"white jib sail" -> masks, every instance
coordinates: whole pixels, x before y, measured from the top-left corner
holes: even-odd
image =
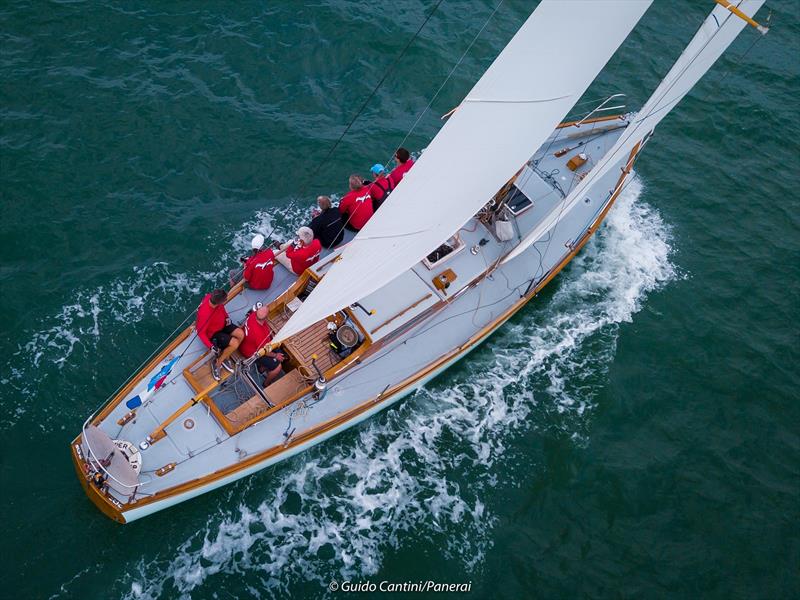
[[[591,83],[647,9],[653,0],[543,0],[463,101],[386,202],[349,245],[307,299],[276,336],[277,343],[380,288],[411,267],[451,236],[495,194],[552,132]]]
[[[634,147],[641,142],[695,85],[734,40],[746,24],[744,20],[718,5],[709,15],[670,71],[615,144],[599,162],[563,201],[555,206],[536,228],[527,235],[501,262],[503,264],[518,256],[543,236],[583,198],[590,186],[623,159],[627,159]],[[765,0],[742,0],[736,6],[751,18],[763,4]]]

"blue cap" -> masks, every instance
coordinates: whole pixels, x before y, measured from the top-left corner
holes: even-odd
[[[376,163],[370,169],[373,175],[377,175],[381,173],[385,172],[385,168],[382,164]]]

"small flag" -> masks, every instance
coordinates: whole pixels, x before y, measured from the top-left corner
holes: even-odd
[[[174,365],[180,358],[180,356],[174,358],[160,369],[150,380],[146,389],[130,399],[126,402],[126,406],[131,410],[141,406],[143,402],[147,400],[150,396],[164,384]]]
[[[180,356],[179,356],[172,359],[171,361],[161,368],[161,370],[152,377],[148,384],[147,390],[157,390],[162,386],[175,363],[179,360]]]
[[[126,406],[130,409],[136,408],[141,405],[145,401],[153,394],[155,390],[145,390],[130,399],[126,402]]]

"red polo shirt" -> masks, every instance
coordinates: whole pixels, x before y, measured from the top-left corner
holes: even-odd
[[[296,248],[292,243],[286,250],[286,256],[290,259],[293,272],[298,275],[302,274],[306,269],[318,261],[320,253],[322,249],[320,241],[316,238],[307,246]]]
[[[342,198],[339,205],[339,212],[349,217],[349,225],[356,229],[360,230],[369,220],[373,214],[372,200],[369,189],[369,185],[365,185],[358,189],[351,191]]]
[[[213,345],[209,338],[224,328],[228,318],[228,314],[223,304],[212,308],[210,301],[211,294],[209,292],[202,300],[197,313],[196,328],[197,334],[201,341],[210,349]]]
[[[245,336],[238,348],[239,352],[246,358],[250,357],[258,350],[272,339],[272,332],[267,321],[261,324],[258,320],[255,312],[251,312],[246,321],[244,327]]]
[[[403,178],[406,173],[410,170],[414,163],[414,159],[410,158],[404,163],[400,164],[390,173],[389,178],[393,188],[397,186]]]
[[[265,290],[269,288],[273,280],[274,255],[272,249],[266,249],[248,258],[244,267],[244,279],[248,282],[250,289],[261,290]]]

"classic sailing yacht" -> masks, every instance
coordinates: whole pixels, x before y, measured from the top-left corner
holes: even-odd
[[[208,351],[189,326],[88,420],[71,445],[72,458],[83,489],[104,514],[120,522],[130,522],[249,475],[335,435],[408,395],[464,356],[533,298],[575,255],[597,229],[628,180],[633,163],[657,125],[705,73],[747,24],[767,31],[751,18],[765,0],[716,1],[716,6],[660,85],[638,113],[598,117],[610,99],[579,121],[561,122],[649,7],[652,0],[543,0],[476,84],[387,201],[357,235],[297,277],[284,272],[267,295],[238,284],[231,288],[226,307],[234,322],[241,322],[258,301],[268,306],[270,326],[278,334],[260,353],[279,348],[286,357],[284,376],[264,388],[253,358],[235,357],[235,369],[216,381],[210,376]],[[582,40],[575,48],[564,47],[564,39]]]

